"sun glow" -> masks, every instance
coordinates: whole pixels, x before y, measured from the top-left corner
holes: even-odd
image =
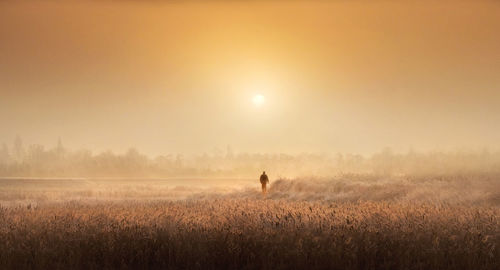
[[[265,102],[266,101],[264,96],[259,94],[257,95],[255,95],[252,99],[253,104],[258,107],[262,106]]]

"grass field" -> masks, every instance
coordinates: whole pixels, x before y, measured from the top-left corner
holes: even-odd
[[[30,179],[0,180],[0,269],[500,269],[500,209],[497,176],[476,176],[388,177],[347,175],[333,179],[287,180],[274,181],[267,197],[263,198],[249,180],[53,180],[36,180]]]

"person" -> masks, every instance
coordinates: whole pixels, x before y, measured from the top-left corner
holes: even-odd
[[[260,177],[260,181],[262,185],[262,193],[265,195],[267,192],[267,185],[269,182],[268,176],[267,176],[265,171],[263,171],[262,175]]]

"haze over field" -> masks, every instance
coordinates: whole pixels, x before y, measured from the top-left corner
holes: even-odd
[[[0,269],[294,269],[391,270],[500,270],[500,0],[407,0],[305,1],[190,0],[64,1],[0,0]]]
[[[284,153],[316,152],[370,154],[387,146],[404,153],[411,147],[419,151],[490,148],[499,149],[500,113],[500,3],[495,1],[75,1],[1,1],[0,9],[0,142],[10,143],[18,133],[28,142],[51,146],[59,136],[70,149],[123,152],[132,146],[151,156],[170,153],[199,154],[232,145],[237,152]],[[265,103],[258,107],[252,100],[259,95],[265,97]]]

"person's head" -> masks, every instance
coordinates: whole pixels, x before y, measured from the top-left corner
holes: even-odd
[[[264,172],[263,170],[263,174],[266,174],[265,170]]]

